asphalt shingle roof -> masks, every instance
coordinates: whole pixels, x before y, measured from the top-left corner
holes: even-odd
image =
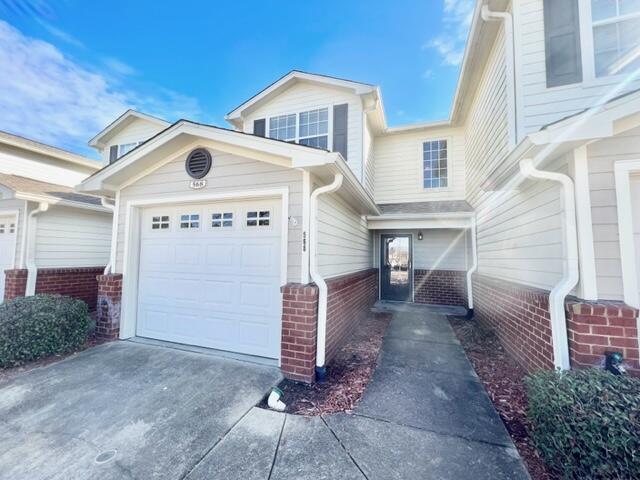
[[[52,200],[62,200],[88,204],[89,205],[101,205],[101,199],[94,196],[76,193],[72,187],[49,183],[14,175],[0,173],[0,184],[8,188],[17,192],[48,197]]]

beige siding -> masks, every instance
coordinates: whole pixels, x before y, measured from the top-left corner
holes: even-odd
[[[590,144],[587,150],[588,154],[589,180],[591,196],[591,204],[598,293],[599,298],[606,299],[623,300],[623,293],[619,237],[617,222],[617,206],[614,173],[615,162],[623,160],[635,160],[640,159],[640,128],[636,128],[618,136]]]
[[[413,268],[429,270],[447,270],[466,271],[469,267],[468,245],[467,236],[467,230],[447,229],[422,230],[424,240],[418,240],[418,230],[401,230],[390,232],[375,231],[374,263],[377,268],[380,263],[380,235],[387,233],[408,234],[412,235],[413,257]]]
[[[615,95],[640,87],[640,78],[629,83],[620,76],[604,77],[591,80],[587,78],[588,72],[584,72],[585,82],[552,88],[547,88],[546,81],[543,6],[543,0],[523,0],[515,4],[517,32],[516,44],[520,46],[520,51],[516,57],[519,62],[523,105],[523,130],[525,134],[536,131],[542,126],[602,102],[610,94]],[[582,41],[583,49],[587,48],[589,41],[583,36]],[[585,50],[585,56],[592,53]],[[619,86],[625,87],[618,91]]]
[[[47,212],[42,213],[37,216],[37,225],[35,259],[38,268],[106,266],[108,262],[110,247],[112,218],[110,213],[93,212],[70,208],[51,206]]]
[[[21,250],[21,240],[23,232],[25,210],[26,208],[26,201],[22,200],[8,199],[2,199],[0,196],[0,216],[6,216],[6,211],[18,211],[18,218],[16,234],[15,264],[17,268],[19,265]]]
[[[364,164],[363,171],[363,184],[365,188],[371,196],[375,196],[375,170],[374,147],[374,138],[371,131],[371,128],[364,114],[364,122],[363,153]]]
[[[158,133],[166,128],[159,124],[142,118],[136,118],[133,122],[124,128],[106,142],[110,145],[118,145],[145,141],[154,136]],[[109,163],[110,150],[108,146],[102,153],[103,160],[105,163]]]
[[[334,193],[320,196],[318,215],[318,265],[321,274],[328,278],[364,270],[372,266],[372,234],[367,228],[366,219],[359,214]]]
[[[348,107],[348,163],[358,179],[362,181],[363,110],[361,101],[358,95],[336,88],[332,88],[304,83],[297,83],[264,105],[249,114],[245,121],[244,132],[253,133],[253,123],[254,119],[266,118],[267,136],[269,131],[268,117],[286,114],[297,113],[303,111],[347,103]],[[329,136],[329,144],[331,145],[331,134],[332,108],[329,108],[329,119],[330,123]]]
[[[0,144],[0,173],[15,175],[55,184],[70,186],[75,186],[95,171],[94,169],[33,152],[27,151],[17,147]]]
[[[501,28],[490,54],[480,81],[466,120],[466,189],[468,201],[474,206],[479,204],[483,186],[488,176],[496,167],[502,163],[509,150],[508,131],[508,114],[506,84],[506,69],[504,57],[504,30]]]
[[[295,217],[298,221],[296,226],[289,225],[288,244],[288,281],[299,282],[301,273],[302,229],[302,175],[301,171],[276,166],[255,160],[213,151],[215,162],[210,174],[206,178],[207,182],[206,191],[215,192],[239,192],[284,187],[289,187],[289,216]],[[193,191],[189,187],[189,178],[185,172],[184,166],[185,156],[163,166],[120,192],[120,212],[118,222],[118,236],[116,270],[122,272],[124,244],[124,231],[126,215],[126,205],[128,201],[180,195],[200,195],[204,190]]]
[[[375,174],[375,201],[382,204],[387,203],[415,202],[435,200],[464,199],[465,193],[465,161],[464,130],[447,128],[412,131],[405,133],[397,133],[376,137],[374,144]],[[440,189],[423,189],[423,142],[429,140],[448,140],[449,187]]]

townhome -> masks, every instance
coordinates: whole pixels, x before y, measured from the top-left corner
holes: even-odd
[[[73,187],[100,168],[100,163],[75,154],[18,136],[0,132],[0,300],[38,293],[57,293],[84,299],[93,310],[96,306],[97,290],[96,276],[104,271],[109,257],[112,221],[110,208],[103,205],[100,197],[75,193]]]
[[[361,316],[378,300],[466,306],[473,316],[493,326],[509,352],[529,370],[596,365],[609,350],[621,351],[638,371],[638,331],[640,235],[640,37],[633,34],[640,22],[640,6],[620,0],[478,1],[449,119],[391,128],[386,123],[381,90],[373,84],[292,70],[226,115],[230,129],[183,120],[171,124],[138,112],[128,111],[90,141],[109,164],[81,183],[81,192],[115,198],[109,272],[99,278],[99,332],[110,338],[143,337],[251,355],[280,366],[287,377],[308,382],[325,374],[325,367]]]

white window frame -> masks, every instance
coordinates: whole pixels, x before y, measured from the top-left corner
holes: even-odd
[[[628,74],[623,73],[598,77],[596,74],[595,61],[595,52],[592,15],[591,0],[579,0],[579,14],[581,47],[581,54],[583,77],[583,84],[590,85],[594,85],[615,83],[618,79],[627,76]],[[571,84],[552,88],[560,88],[573,87],[577,84]],[[632,19],[636,15],[624,16]]]
[[[248,209],[244,211],[243,222],[243,228],[249,231],[255,230],[259,230],[270,229],[273,227],[273,221],[274,221],[272,209],[270,208],[254,208]],[[256,212],[256,225],[248,225],[249,217],[249,212]],[[266,219],[269,221],[269,225],[260,225],[261,218],[262,220]],[[260,212],[268,212],[268,217],[260,217]]]
[[[125,155],[134,149],[138,146],[144,142],[142,141],[138,141],[134,142],[130,142],[119,144],[118,145],[118,154],[117,158],[119,158]],[[122,147],[127,146],[129,145],[133,145],[133,147],[125,152],[122,151]]]
[[[202,213],[198,211],[179,211],[177,214],[177,230],[185,232],[188,231],[198,231],[202,229]],[[187,221],[185,221],[181,218],[184,216],[188,216],[189,217]],[[192,225],[194,222],[198,222],[198,227],[193,227]],[[183,223],[188,223],[187,227],[182,226]],[[192,217],[197,215],[198,219],[192,219]]]
[[[237,224],[237,215],[235,210],[226,208],[222,208],[217,210],[213,210],[208,213],[208,228],[217,231],[227,231],[234,230]],[[225,226],[223,222],[231,220],[231,226]],[[213,215],[217,215],[221,215],[221,219],[213,219]],[[231,214],[231,219],[225,219],[223,215]],[[214,226],[213,223],[218,220],[221,224],[218,226]]]
[[[295,139],[289,140],[285,140],[299,144],[300,139],[313,138],[317,136],[305,137],[300,137],[300,114],[316,110],[327,109],[328,115],[327,150],[332,151],[333,149],[333,109],[334,105],[323,105],[305,108],[294,111],[289,111],[270,114],[266,115],[266,134],[269,139],[274,137],[270,137],[271,125],[271,118],[287,115],[295,115],[296,120],[295,127]]]
[[[420,140],[417,147],[419,161],[418,176],[417,174],[418,180],[419,191],[423,193],[445,192],[453,190],[453,180],[452,176],[453,172],[452,155],[451,151],[452,143],[452,137],[442,136],[436,136],[434,137],[424,138]],[[424,143],[436,141],[440,141],[443,140],[447,142],[447,187],[432,187],[426,188],[424,185],[424,168],[423,145]]]
[[[149,230],[153,232],[167,232],[171,231],[173,222],[172,221],[172,214],[170,213],[168,214],[159,214],[157,215],[153,214],[150,216],[150,220]],[[163,229],[161,225],[165,223],[169,224],[167,228]],[[153,221],[154,217],[159,217],[160,220],[157,222]],[[167,217],[169,221],[165,222],[162,219],[163,217]],[[153,228],[154,224],[158,224],[158,228],[155,229]]]

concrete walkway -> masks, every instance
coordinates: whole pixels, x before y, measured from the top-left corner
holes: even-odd
[[[98,347],[61,362],[20,375],[0,385],[0,479],[189,479],[259,480],[350,479],[528,479],[528,474],[441,310],[407,306],[393,306],[394,317],[384,341],[380,360],[372,381],[354,413],[308,418],[268,411],[253,407],[280,377],[277,369],[156,346],[119,342]]]

